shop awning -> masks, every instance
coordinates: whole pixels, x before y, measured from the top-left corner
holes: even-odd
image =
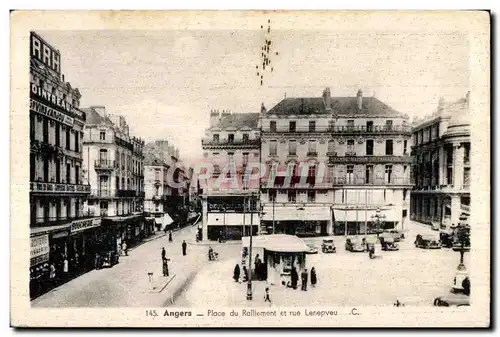
[[[262,248],[270,251],[277,252],[297,253],[304,252],[309,252],[310,248],[306,245],[304,241],[296,236],[292,235],[278,234],[273,235],[269,235],[257,236],[252,238],[252,248]],[[242,237],[242,243],[243,247],[249,247],[250,238],[248,237]]]
[[[334,212],[335,222],[366,222],[364,221],[370,222],[377,221],[371,217],[378,213],[374,210],[366,210],[368,211],[361,210],[355,211],[357,210],[335,210]],[[387,222],[396,222],[401,221],[401,218],[398,218],[395,213],[395,210],[386,210],[379,213],[385,215],[385,218],[380,220]]]
[[[70,228],[72,222],[68,222],[70,223],[59,225],[30,228],[30,235],[31,237],[49,233],[59,231],[66,230]]]
[[[251,214],[247,213],[245,215],[242,213],[208,213],[207,222],[207,226],[241,226],[246,225],[244,226],[250,225],[251,221],[254,226],[260,224],[260,219],[258,213],[253,213],[253,220]]]
[[[265,206],[263,210],[263,220],[268,221],[273,221],[273,217],[276,222],[277,221],[327,221],[331,219],[331,212],[330,207],[326,206],[316,206],[312,207],[308,206],[303,206],[299,204],[292,206],[275,206],[273,211],[273,206]]]

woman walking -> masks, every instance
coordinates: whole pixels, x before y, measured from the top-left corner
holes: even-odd
[[[315,268],[313,267],[311,270],[311,283],[312,287],[316,287],[315,286],[317,282],[317,277]]]

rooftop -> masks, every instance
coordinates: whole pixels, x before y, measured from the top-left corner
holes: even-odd
[[[249,128],[256,129],[258,126],[259,117],[259,113],[223,113],[219,115],[219,119],[216,124],[208,130],[238,130],[244,128]]]

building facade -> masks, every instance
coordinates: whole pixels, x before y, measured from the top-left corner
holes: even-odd
[[[268,111],[261,111],[262,134],[261,162],[267,166],[267,172],[261,183],[262,227],[266,227],[266,232],[294,234],[304,236],[328,235],[335,234],[340,235],[370,232],[377,226],[388,228],[403,227],[408,217],[410,182],[410,129],[407,116],[399,113],[374,97],[364,97],[361,90],[353,97],[332,97],[328,87],[320,97],[286,98]]]
[[[101,225],[99,214],[84,212],[83,205],[90,192],[90,185],[82,174],[82,150],[83,130],[87,115],[79,109],[81,95],[78,89],[71,86],[61,73],[61,56],[59,52],[33,31],[30,35],[30,190],[31,281],[30,294],[33,298],[44,291],[37,280],[49,279],[49,265],[54,265],[57,279],[61,282],[90,268],[93,264],[93,258],[90,253],[91,249],[91,242],[95,229]],[[67,260],[68,269],[64,267]]]
[[[470,194],[469,185],[471,171],[470,158],[470,115],[469,111],[470,93],[467,93],[466,97],[454,102],[448,103],[441,99],[434,114],[421,120],[415,121],[412,132],[413,136],[412,157],[414,188],[411,193],[411,215],[412,219],[423,223],[447,227],[453,224],[457,225],[461,216],[465,215],[467,218],[470,214]]]
[[[194,172],[194,177],[198,177],[198,173],[205,173],[209,176],[204,181],[192,179],[191,184],[200,187],[202,206],[203,223],[201,239],[216,240],[222,237],[229,239],[238,239],[245,235],[249,235],[250,226],[252,222],[253,233],[258,234],[260,221],[258,203],[259,183],[258,179],[252,181],[243,179],[250,163],[259,165],[260,157],[260,138],[259,113],[232,113],[224,111],[220,112],[212,110],[210,114],[210,126],[206,131],[205,136],[202,140],[203,156],[204,163],[213,165],[213,169],[206,172]]]
[[[146,144],[145,149],[146,158],[145,167],[145,188],[146,194],[145,209],[155,221],[157,228],[170,228],[184,224],[187,219],[189,199],[189,188],[186,183],[186,177],[184,165],[179,161],[179,150],[165,140],[158,140],[153,142]]]
[[[144,223],[144,157],[143,153],[144,141],[139,138],[130,136],[128,126],[123,116],[114,116],[107,113],[105,107],[99,106],[93,106],[84,110],[87,115],[87,123],[84,129],[83,147],[84,173],[93,188],[85,206],[89,211],[102,216],[105,233],[104,241],[108,245],[107,249],[112,249],[126,240],[128,245],[133,244],[150,232]]]

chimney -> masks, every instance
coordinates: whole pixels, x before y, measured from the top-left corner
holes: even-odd
[[[323,99],[325,106],[325,110],[327,111],[331,111],[331,97],[330,88],[327,87],[323,92]]]
[[[219,117],[219,113],[215,110],[212,109],[210,113],[210,127],[212,127],[216,125],[218,121]]]
[[[362,110],[363,97],[363,93],[361,89],[359,89],[357,93],[357,106],[358,110]]]
[[[103,117],[108,117],[107,113],[105,109],[105,106],[90,106],[91,109],[94,109],[97,113]]]
[[[261,113],[266,113],[267,111],[267,110],[263,102],[261,104]]]
[[[470,102],[471,98],[470,96],[471,92],[469,90],[466,95],[466,103],[468,107],[470,106]]]

